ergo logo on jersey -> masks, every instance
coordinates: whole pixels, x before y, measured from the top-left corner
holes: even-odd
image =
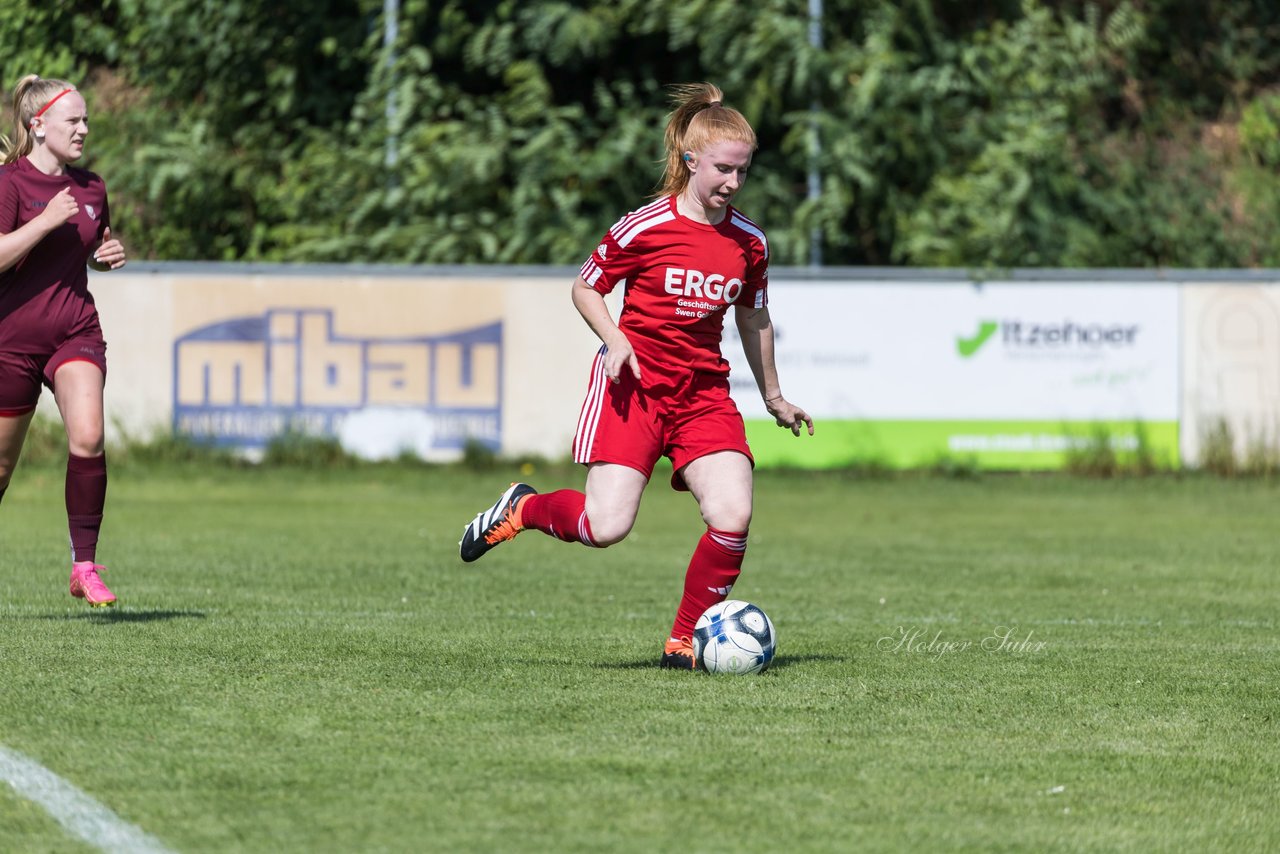
[[[667,267],[665,279],[665,289],[667,293],[679,296],[689,296],[732,303],[742,293],[743,283],[739,278],[731,278],[726,282],[724,276],[717,274],[707,275],[701,271],[690,269],[673,268]]]

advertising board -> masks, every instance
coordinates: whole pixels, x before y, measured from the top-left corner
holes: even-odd
[[[944,458],[965,458],[987,467],[1030,469],[1061,466],[1068,450],[1096,440],[1100,430],[1118,452],[1143,446],[1169,462],[1178,458],[1178,285],[1069,282],[904,282],[774,282],[769,305],[776,325],[778,370],[788,399],[804,407],[819,423],[814,448],[771,425],[737,341],[725,342],[733,370],[735,395],[748,421],[753,451],[768,462],[817,467],[872,461],[893,466],[927,465]]]

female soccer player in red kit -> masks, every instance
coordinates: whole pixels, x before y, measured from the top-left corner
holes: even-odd
[[[672,487],[692,492],[707,526],[687,569],[683,596],[660,662],[663,667],[694,669],[691,638],[696,620],[707,607],[726,598],[741,571],[752,514],[752,458],[747,445],[743,420],[729,393],[729,366],[719,351],[725,312],[732,305],[746,356],[767,409],[780,426],[813,434],[813,419],[782,396],[774,360],[774,335],[767,306],[768,243],[762,230],[730,204],[745,180],[756,145],[756,134],[739,111],[723,106],[721,90],[709,83],[680,86],[664,137],[667,156],[664,182],[655,200],[617,221],[583,265],[571,291],[574,305],[603,344],[595,359],[574,440],[574,461],[588,465],[585,493],[567,489],[540,495],[527,484],[515,484],[467,526],[459,548],[463,561],[472,561],[529,527],[563,540],[601,548],[625,539],[634,524],[642,495],[658,458],[665,455],[673,463]],[[625,280],[624,306],[615,326],[603,297]]]
[[[104,445],[103,391],[106,371],[105,346],[87,279],[86,264],[101,272],[125,266],[126,250],[111,234],[106,188],[100,176],[70,165],[80,159],[89,130],[86,102],[71,83],[29,75],[17,83],[13,98],[14,133],[5,143],[0,174],[0,500],[7,490],[44,383],[51,388],[66,429],[69,449],[65,493],[72,553],[70,593],[96,607],[114,605],[115,597],[102,581],[95,555],[105,500],[107,478]]]

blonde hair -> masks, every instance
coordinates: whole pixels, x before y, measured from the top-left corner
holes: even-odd
[[[12,139],[0,137],[0,149],[3,153],[0,162],[9,164],[30,153],[34,145],[30,127],[35,115],[60,94],[68,90],[76,91],[74,84],[58,79],[43,79],[34,74],[23,77],[14,88],[12,104],[13,127],[14,135]]]
[[[655,197],[681,193],[689,183],[689,172],[683,156],[686,151],[701,151],[718,142],[729,141],[739,142],[749,145],[754,153],[757,146],[756,134],[749,123],[739,111],[722,105],[723,93],[712,83],[679,84],[673,88],[673,111],[669,117],[665,132],[666,163],[663,181]]]

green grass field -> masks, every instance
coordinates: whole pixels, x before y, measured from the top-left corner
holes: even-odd
[[[380,467],[325,471],[134,465],[114,468],[101,558],[121,607],[99,614],[68,598],[61,474],[55,466],[21,469],[0,510],[0,744],[32,758],[177,851],[797,851],[1266,851],[1280,848],[1280,666],[1280,489],[1274,483],[1194,478],[1092,481],[1055,477],[989,477],[959,480],[761,473],[746,569],[734,594],[768,610],[781,637],[776,665],[760,678],[665,672],[655,666],[700,525],[693,502],[654,479],[631,539],[604,552],[563,544],[531,531],[472,566],[455,556],[460,528],[519,472]],[[0,850],[87,851],[41,809],[8,788],[0,789]],[[545,469],[528,478],[542,488],[581,484],[576,469]]]

